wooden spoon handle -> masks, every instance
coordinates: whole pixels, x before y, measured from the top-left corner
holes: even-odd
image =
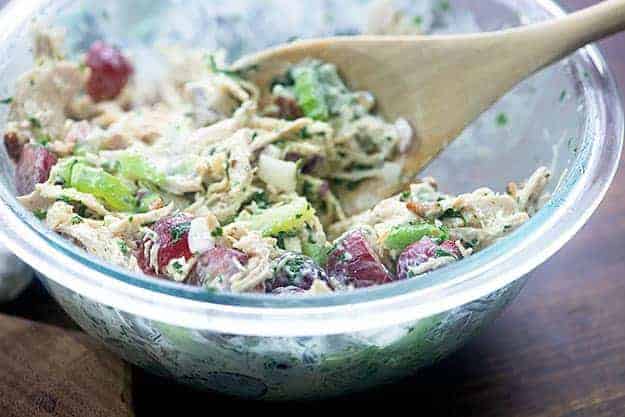
[[[519,48],[516,55],[525,62],[529,74],[566,56],[583,46],[625,29],[625,0],[606,0],[596,5],[571,14],[561,18],[533,25],[518,28],[502,32],[512,48]]]

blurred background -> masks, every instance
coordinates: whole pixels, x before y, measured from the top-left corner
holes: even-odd
[[[520,296],[492,326],[462,349],[437,365],[401,383],[354,396],[324,403],[306,404],[310,408],[334,407],[339,402],[358,403],[376,401],[387,403],[396,411],[405,404],[413,412],[426,416],[608,416],[621,417],[625,415],[625,255],[625,173],[621,168],[603,204],[582,231],[552,259],[536,270]],[[0,306],[0,386],[0,417],[8,410],[25,410],[18,416],[59,415],[128,415],[147,416],[167,410],[179,413],[180,405],[208,413],[221,405],[239,406],[229,399],[204,393],[198,393],[151,376],[118,361],[83,335],[38,284],[34,283],[16,300]],[[625,35],[621,34],[601,42],[600,46],[617,78],[621,91],[625,88]],[[83,397],[66,397],[63,393],[63,378],[85,379]],[[10,385],[17,379],[37,386],[32,398],[12,398],[10,394],[16,392]],[[78,357],[77,362],[67,361],[65,375],[51,375],[45,361],[68,359],[68,355],[68,351]],[[570,11],[599,2],[592,0],[560,0]],[[84,368],[102,376],[92,381],[84,377]],[[120,394],[113,398],[106,391],[113,386]],[[123,388],[116,385],[120,374],[124,382]],[[273,407],[267,404],[252,404],[256,408]]]

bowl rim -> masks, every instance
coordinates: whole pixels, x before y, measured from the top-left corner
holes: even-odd
[[[303,336],[339,333],[373,329],[412,321],[455,308],[499,290],[518,279],[554,254],[583,226],[602,200],[617,170],[623,143],[624,123],[620,95],[615,80],[598,48],[591,44],[575,54],[589,72],[583,81],[589,114],[585,121],[584,142],[575,162],[559,185],[551,201],[523,226],[494,245],[462,261],[431,273],[418,280],[408,280],[354,291],[314,296],[272,296],[249,294],[210,293],[204,290],[132,273],[100,261],[94,257],[78,250],[49,230],[41,230],[40,222],[18,204],[5,185],[0,186],[0,241],[18,256],[50,280],[55,288],[65,288],[79,296],[143,317],[179,326],[236,334],[267,336]],[[40,7],[46,4],[47,0],[28,0],[9,3],[0,13],[0,27],[6,28],[0,36],[0,44]],[[555,17],[566,13],[552,0],[536,0],[536,4]],[[497,0],[513,6],[514,0]]]

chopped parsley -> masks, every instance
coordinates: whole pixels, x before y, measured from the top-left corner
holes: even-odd
[[[413,24],[419,27],[422,25],[423,21],[423,20],[422,16],[418,15],[416,16],[414,16],[412,22],[413,20]]]
[[[464,220],[464,218],[461,212],[452,208],[448,208],[439,218],[441,219],[450,218],[460,218]]]
[[[121,240],[117,240],[117,243],[119,248],[123,255],[128,255],[129,251],[128,245],[127,245],[125,241]]]
[[[219,237],[223,236],[223,228],[219,226],[212,230],[211,235],[214,237]]]
[[[308,128],[309,127],[305,126],[300,130],[299,135],[301,139],[308,139],[312,137],[312,136],[308,130]]]
[[[176,273],[181,273],[183,268],[183,265],[177,260],[172,263],[172,267]]]
[[[294,237],[297,236],[296,232],[292,231],[289,232],[281,231],[275,237],[277,241],[277,246],[281,249],[285,250],[285,239],[290,237]]]
[[[508,118],[506,114],[504,113],[499,113],[496,118],[496,124],[501,127],[506,126],[508,123]]]
[[[0,100],[0,104],[11,104],[13,100],[13,98],[11,97],[7,97],[5,98]]]
[[[33,116],[27,118],[31,126],[36,129],[41,129],[42,127],[40,120],[35,117],[31,117]]]
[[[176,225],[171,228],[170,234],[172,241],[172,243],[175,243],[181,240],[185,234],[189,231],[191,222],[185,222]]]
[[[264,191],[259,191],[255,193],[254,193],[251,198],[251,202],[255,202],[258,208],[262,209],[266,209],[270,206],[270,202],[266,192]]]
[[[76,215],[73,215],[71,219],[71,224],[74,225],[79,224],[83,222],[83,220],[80,216]]]
[[[44,146],[48,144],[51,140],[50,136],[46,134],[39,134],[38,136],[37,134],[36,140],[38,143]]]
[[[442,257],[455,257],[454,255],[444,250],[439,248],[440,249],[436,249],[435,253],[435,257],[439,258]]]
[[[35,209],[33,212],[34,216],[41,220],[45,220],[47,216],[47,211],[42,209]]]
[[[439,7],[441,11],[448,11],[452,8],[451,7],[449,0],[441,0],[439,4]]]
[[[562,102],[566,99],[567,93],[567,91],[566,90],[562,90],[559,97],[559,101]]]
[[[407,202],[411,197],[411,192],[409,191],[405,191],[401,193],[400,197],[400,201],[403,202]]]

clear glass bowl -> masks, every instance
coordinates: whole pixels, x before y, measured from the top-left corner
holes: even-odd
[[[526,178],[538,165],[549,165],[554,173],[551,200],[531,221],[493,246],[469,258],[420,278],[352,292],[310,297],[219,294],[132,274],[93,258],[47,230],[15,201],[11,165],[3,151],[0,159],[0,240],[37,270],[57,300],[82,327],[131,362],[194,386],[251,398],[278,399],[326,397],[394,381],[436,361],[457,348],[497,315],[516,295],[525,281],[524,275],[551,256],[582,227],[602,199],[616,171],[623,140],[623,112],[615,83],[599,51],[591,45],[521,84],[464,132],[427,170],[426,174],[438,176],[443,189],[454,193],[485,185],[502,189],[508,181]],[[296,37],[359,33],[366,22],[367,0],[317,0],[132,1],[94,2],[23,0],[10,3],[0,14],[0,96],[10,95],[15,78],[31,66],[29,24],[32,20],[67,26],[69,44],[75,54],[100,36],[132,51],[140,79],[158,76],[159,58],[149,45],[172,40],[187,46],[225,47],[232,57]],[[422,16],[424,30],[441,33],[499,29],[546,19],[564,13],[555,3],[545,0],[455,0],[449,1],[397,1]],[[505,127],[495,122],[501,112],[509,119]]]

